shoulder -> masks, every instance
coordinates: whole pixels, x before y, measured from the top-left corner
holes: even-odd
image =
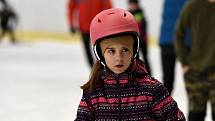
[[[180,19],[184,20],[188,20],[192,19],[193,14],[196,13],[197,9],[198,11],[198,4],[200,3],[196,2],[200,0],[188,0],[182,8],[181,12],[180,13]]]
[[[184,8],[184,10],[194,11],[192,10],[197,9],[198,9],[199,4],[200,6],[201,0],[190,0],[188,1],[187,1],[183,8]]]
[[[135,81],[137,83],[135,84],[140,93],[151,97],[153,104],[155,103],[153,102],[159,102],[165,98],[169,96],[169,93],[165,87],[161,82],[154,78],[150,76],[146,76],[143,78],[141,78]]]
[[[138,78],[137,81],[138,84],[143,85],[147,85],[153,88],[155,88],[160,85],[162,85],[162,83],[153,77],[149,75],[147,75],[141,78]]]
[[[154,95],[159,89],[161,91],[162,90],[166,91],[166,89],[162,83],[153,77],[149,75],[145,76],[141,78],[137,78],[136,81],[137,85],[139,85],[139,87],[146,89],[152,94],[150,95]]]
[[[143,77],[147,75],[148,75],[148,74],[145,64],[142,60],[138,59],[136,59],[131,63],[133,63],[131,68],[133,69],[131,69],[133,73],[136,77]]]

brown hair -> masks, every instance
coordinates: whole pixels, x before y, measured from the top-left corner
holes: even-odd
[[[99,81],[99,76],[101,72],[101,67],[102,69],[100,62],[98,60],[94,63],[90,76],[89,81],[85,83],[85,84],[81,86],[81,89],[86,90],[92,90],[96,88],[96,86],[101,84],[103,82]]]

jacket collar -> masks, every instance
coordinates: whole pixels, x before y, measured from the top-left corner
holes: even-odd
[[[111,71],[110,70],[106,68],[101,75],[101,76],[103,80],[105,85],[115,85],[119,84],[122,85],[126,85],[132,81],[134,81],[134,78],[136,78],[144,76],[148,74],[147,70],[144,64],[144,62],[138,59],[134,59],[136,60],[133,60],[129,68],[124,72],[120,74],[116,74]]]

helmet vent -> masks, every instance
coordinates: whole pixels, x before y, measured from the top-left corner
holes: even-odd
[[[109,15],[114,14],[114,12],[111,12],[106,15]]]
[[[98,19],[98,22],[101,23],[101,21],[102,20]]]
[[[124,11],[124,17],[126,17],[126,13]]]

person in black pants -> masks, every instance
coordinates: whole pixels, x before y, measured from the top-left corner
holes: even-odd
[[[16,13],[12,10],[12,8],[5,3],[5,7],[4,5],[2,10],[0,10],[0,20],[1,18],[0,25],[1,27],[0,40],[7,34],[9,34],[10,38],[12,43],[16,43],[15,32],[14,33],[15,25],[16,27],[18,20],[17,22],[17,17]]]
[[[91,34],[82,32],[81,34],[82,38],[83,42],[82,40],[84,46],[84,50],[86,54],[88,61],[91,67],[92,67],[94,63],[94,59],[91,51],[92,49],[91,48],[90,39],[90,35]]]
[[[173,47],[168,45],[162,45],[161,50],[161,58],[162,70],[163,74],[164,86],[168,89],[169,93],[172,93],[174,82],[175,65],[176,59],[175,52]]]
[[[142,54],[143,60],[147,69],[148,73],[151,74],[151,70],[150,65],[148,59],[148,53],[147,48],[148,50],[148,45],[147,28],[147,23],[144,13],[143,9],[140,7],[139,2],[138,0],[128,0],[128,6],[129,12],[130,12],[134,15],[135,19],[137,22],[139,27],[140,35],[140,41],[139,45],[140,51]]]
[[[176,57],[174,49],[174,35],[176,23],[181,10],[187,0],[164,0],[163,6],[162,19],[160,34],[159,43],[161,50],[161,59],[163,78],[163,82],[165,87],[166,87],[170,94],[172,93],[174,86],[174,82],[175,78],[174,77],[176,61]]]
[[[110,0],[68,0],[67,7],[67,14],[70,31],[72,33],[80,32],[82,39],[83,46],[85,54],[87,58],[86,58],[90,67],[92,67],[94,63],[94,57],[92,53],[92,50],[90,42],[90,33],[89,31],[90,23],[94,16],[104,9],[107,9],[112,7],[112,4]]]
[[[7,4],[6,0],[0,0],[0,3],[3,5],[1,6],[6,6]]]

